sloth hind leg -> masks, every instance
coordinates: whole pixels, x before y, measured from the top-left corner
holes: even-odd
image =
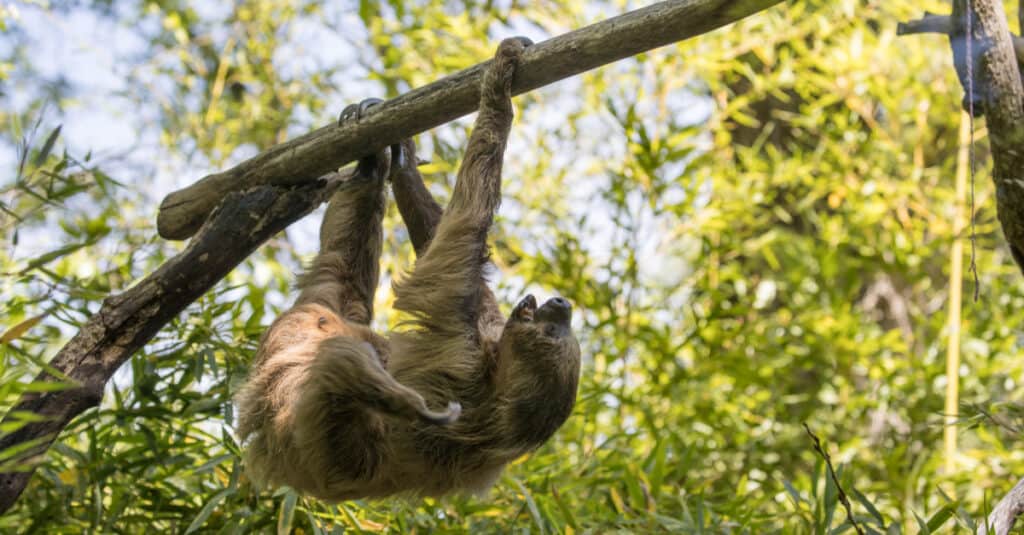
[[[382,366],[378,355],[370,344],[347,337],[339,336],[323,340],[310,367],[297,410],[296,421],[301,422],[314,433],[327,429],[333,424],[326,419],[337,421],[338,414],[370,411],[407,419],[416,419],[435,424],[447,424],[457,420],[462,408],[455,402],[450,402],[445,409],[436,411],[429,408],[420,394],[395,380]]]

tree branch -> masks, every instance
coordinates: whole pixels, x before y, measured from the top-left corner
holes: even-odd
[[[344,182],[345,177],[335,173],[298,186],[260,186],[244,192],[234,192],[226,196],[186,249],[126,291],[106,298],[101,308],[57,354],[49,365],[54,373],[42,372],[36,381],[70,383],[69,388],[55,391],[23,394],[19,402],[3,417],[2,424],[22,425],[13,432],[0,436],[0,453],[5,457],[0,478],[0,514],[11,507],[25,487],[34,470],[33,461],[43,454],[65,426],[76,416],[99,404],[107,381],[126,360],[152,338],[163,326],[214,285],[265,241],[317,207]],[[21,414],[31,414],[33,418],[21,421]]]
[[[263,184],[292,184],[335,170],[359,157],[475,111],[478,105],[480,77],[489,64],[489,60],[388,101],[374,108],[356,124],[329,125],[271,148],[231,169],[209,175],[190,186],[170,194],[162,202],[157,221],[159,234],[166,239],[184,239],[192,235],[209,213],[228,192]],[[711,31],[781,2],[777,0],[670,0],[639,9],[536,44],[527,50],[516,72],[512,93],[520,94],[620,59]]]
[[[985,85],[982,104],[986,118],[993,161],[993,177],[996,188],[997,213],[1014,259],[1020,268],[1024,270],[1024,90],[1020,70],[1011,40],[1007,19],[1002,2],[998,0],[973,0],[969,3],[976,15],[973,19],[972,32],[979,46],[980,54],[979,68]],[[954,13],[964,13],[968,7],[968,0],[954,0]]]
[[[997,0],[971,0],[972,26],[973,86],[976,106],[986,117],[993,161],[993,178],[995,183],[998,216],[1015,262],[1024,271],[1024,91],[1018,59],[1023,56],[1024,44],[1011,36],[1002,3]],[[946,17],[930,14],[919,20],[901,24],[897,33],[906,34],[929,32],[946,33],[950,37],[956,69],[962,85],[967,86],[966,59],[966,17],[969,0],[953,0],[953,15]]]
[[[948,35],[952,34],[953,26],[951,17],[947,15],[939,15],[926,12],[921,19],[897,23],[896,35],[904,35],[930,33],[935,33]]]
[[[953,33],[954,27],[952,17],[947,15],[939,15],[926,13],[921,19],[898,23],[896,31],[897,35],[907,35],[931,33],[941,34],[949,36]],[[1010,34],[1011,42],[1018,62],[1024,63],[1024,37]]]
[[[953,46],[954,61],[962,84],[966,84],[966,74],[962,68],[967,55],[962,44],[966,36],[966,14],[971,10],[971,31],[974,66],[973,88],[986,118],[993,159],[993,179],[995,183],[998,215],[1015,262],[1024,271],[1024,91],[1019,64],[1024,46],[1010,34],[1006,16],[1001,0],[953,0],[953,14],[948,17],[927,14],[923,19],[900,25],[897,32],[903,34],[931,32],[947,33]],[[987,521],[997,535],[1008,534],[1016,519],[1024,510],[1024,478],[995,507]],[[1024,3],[1017,14],[1024,24]],[[987,533],[986,526],[980,526],[977,533]]]
[[[987,535],[990,527],[994,535],[1008,535],[1014,526],[1016,519],[1024,510],[1024,479],[1021,479],[996,506],[988,516],[984,525],[978,526],[977,535]]]

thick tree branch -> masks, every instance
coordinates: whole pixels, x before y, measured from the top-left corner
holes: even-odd
[[[345,180],[337,173],[297,186],[263,186],[227,195],[186,249],[129,289],[106,299],[100,309],[58,353],[50,363],[55,373],[41,373],[36,381],[72,383],[70,388],[57,391],[25,394],[3,419],[4,424],[19,424],[19,413],[43,416],[41,421],[31,420],[13,432],[0,436],[0,451],[4,456],[3,470],[0,474],[0,514],[12,506],[25,487],[34,469],[31,462],[45,452],[61,431],[74,417],[99,404],[107,381],[122,364],[156,334],[158,330],[214,285],[265,241],[317,207]]]
[[[976,106],[987,118],[988,133],[993,157],[993,178],[995,183],[998,215],[1013,257],[1020,268],[1024,271],[1024,93],[1017,51],[1024,47],[1011,36],[1002,2],[996,0],[971,0],[973,80],[972,84]],[[953,14],[948,17],[928,14],[922,19],[900,25],[898,32],[904,34],[928,32],[946,33],[950,38],[955,64],[961,83],[967,85],[965,36],[968,0],[953,0]]]
[[[948,34],[953,48],[954,62],[963,85],[968,81],[965,65],[966,60],[967,12],[971,10],[971,43],[973,66],[972,84],[976,100],[986,117],[993,161],[993,178],[996,186],[997,212],[1012,254],[1019,267],[1024,271],[1024,92],[1018,60],[1022,58],[1020,40],[1011,36],[1002,2],[998,0],[953,0],[952,16],[946,17],[928,14],[923,19],[900,25],[897,32],[903,34],[934,32]],[[1024,509],[1024,480],[1021,480],[995,507],[987,521],[997,535],[1007,535]],[[1018,15],[1024,24],[1024,5]],[[980,526],[977,532],[987,533],[986,526]]]
[[[993,160],[993,177],[996,188],[997,212],[1011,251],[1018,266],[1024,269],[1024,88],[1019,67],[1010,38],[1009,29],[1002,2],[997,0],[972,0],[970,4],[975,14],[972,31],[981,51],[979,64],[983,81],[986,85],[982,103],[986,117]],[[967,12],[967,0],[954,0],[954,14]]]
[[[296,183],[332,171],[364,155],[472,112],[477,108],[480,77],[490,62],[484,62],[393,99],[373,109],[358,124],[330,125],[271,148],[229,170],[209,175],[192,185],[167,196],[161,205],[157,223],[160,235],[168,239],[183,239],[191,236],[225,194],[255,185]],[[528,49],[516,74],[513,93],[520,94],[620,59],[711,31],[781,2],[777,0],[671,0],[656,4],[541,42]]]

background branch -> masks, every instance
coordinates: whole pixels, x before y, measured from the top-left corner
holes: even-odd
[[[967,86],[965,35],[967,8],[972,8],[972,25],[971,29],[974,70],[973,85],[976,110],[987,117],[988,136],[993,157],[993,179],[995,183],[998,216],[1012,254],[1019,267],[1024,271],[1024,170],[1024,91],[1018,59],[1024,56],[1024,44],[1011,35],[1002,3],[995,0],[953,0],[952,16],[927,14],[922,19],[901,24],[897,33],[906,34],[933,32],[948,34],[953,51],[954,62],[962,85]]]
[[[157,222],[159,234],[166,239],[184,239],[192,235],[209,213],[228,192],[263,184],[295,184],[334,170],[362,156],[475,111],[478,103],[480,77],[489,64],[489,60],[388,101],[374,108],[356,124],[330,125],[273,147],[231,169],[206,176],[194,184],[168,195],[161,204]],[[520,94],[617,60],[714,30],[781,2],[777,0],[670,0],[627,13],[539,43],[527,50],[516,74],[512,93]]]
[[[985,523],[978,527],[977,534],[982,535],[989,534],[989,527],[994,535],[1008,535],[1013,527],[1017,518],[1024,510],[1024,479],[1021,479],[1000,501],[988,516]]]
[[[897,31],[901,34],[935,32],[948,34],[953,48],[954,60],[962,84],[966,85],[966,74],[963,68],[965,48],[962,44],[967,35],[966,16],[969,8],[972,15],[970,32],[974,57],[974,96],[986,117],[993,161],[993,179],[995,183],[998,215],[1012,254],[1019,267],[1024,271],[1024,90],[1018,61],[1024,56],[1022,43],[1011,35],[1002,2],[995,0],[953,0],[952,15],[948,17],[926,14],[924,18],[900,25]],[[997,535],[1007,534],[1024,508],[1024,480],[1021,480],[997,505],[988,518],[988,523]],[[1024,24],[1024,5],[1018,15]],[[980,526],[977,532],[987,533],[986,526]]]

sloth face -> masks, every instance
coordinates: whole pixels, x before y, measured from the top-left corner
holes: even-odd
[[[578,375],[580,348],[571,328],[572,307],[568,300],[558,297],[550,299],[538,308],[536,298],[528,294],[514,308],[502,335],[501,344],[505,350],[513,353],[515,359],[542,363],[558,368],[567,375]]]
[[[580,371],[580,347],[571,330],[571,305],[564,298],[552,298],[538,308],[534,296],[528,295],[514,309],[499,342],[499,365],[503,373],[501,381],[502,396],[509,405],[508,425],[511,431],[510,440],[524,452],[545,442],[569,416],[574,406]]]

